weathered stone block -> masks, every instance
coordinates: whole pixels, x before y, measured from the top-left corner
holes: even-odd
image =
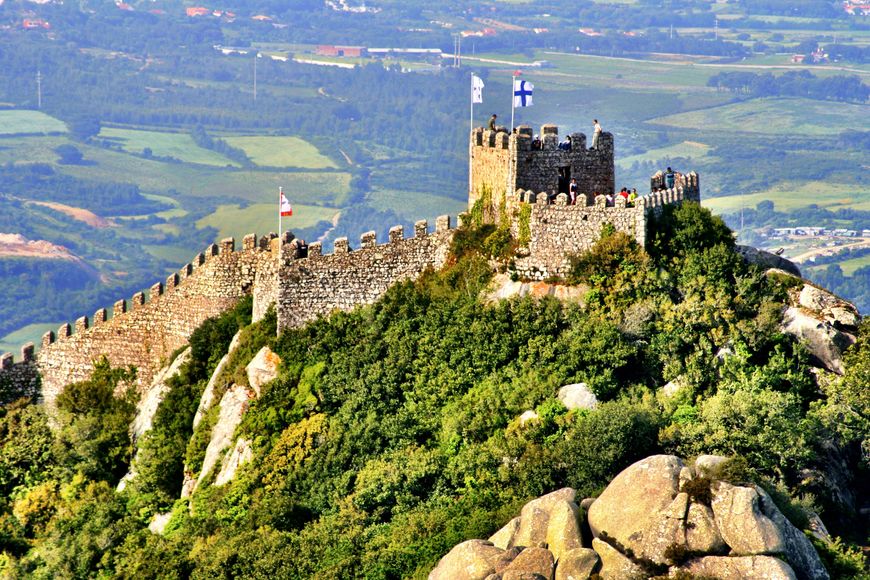
[[[322,256],[322,246],[321,242],[314,242],[309,245],[308,252],[308,258],[314,258]]]
[[[34,343],[29,342],[22,346],[21,351],[21,356],[22,362],[29,362],[33,361],[34,357],[34,349],[35,351]]]
[[[229,237],[221,240],[220,245],[220,253],[230,253],[234,252],[235,246],[235,241],[233,237]]]
[[[168,276],[166,280],[166,289],[173,289],[178,285],[179,281],[179,277],[177,273],[173,273]]]
[[[389,236],[389,242],[392,243],[400,241],[404,238],[404,229],[402,225],[397,225],[390,228],[388,236]]]
[[[55,334],[52,330],[47,332],[42,335],[42,343],[41,343],[43,347],[47,346],[55,342]]]
[[[254,232],[243,236],[243,245],[242,243],[243,250],[249,251],[257,249],[257,236]]]
[[[369,231],[364,233],[360,237],[360,242],[361,248],[371,248],[375,247],[377,242],[376,235],[376,231]]]
[[[436,233],[440,232],[444,232],[450,229],[451,220],[449,215],[441,215],[436,218]]]
[[[89,328],[89,321],[87,316],[79,317],[75,322],[75,330],[76,334],[82,333]]]
[[[0,358],[0,366],[4,370],[11,369],[14,363],[14,357],[12,353],[6,353],[3,354]]]
[[[335,238],[334,245],[334,254],[345,254],[350,251],[350,247],[348,241],[346,237]]]
[[[145,304],[145,296],[144,292],[137,292],[132,296],[131,300],[131,304],[133,308],[139,307]]]
[[[58,334],[58,338],[65,338],[70,337],[72,333],[72,329],[70,323],[64,323],[59,327]]]
[[[152,299],[163,294],[163,283],[157,282],[151,286],[149,292]]]
[[[95,312],[93,319],[93,324],[95,325],[107,322],[107,311],[104,307]]]

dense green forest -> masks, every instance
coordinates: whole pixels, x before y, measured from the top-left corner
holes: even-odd
[[[842,378],[812,371],[802,345],[778,330],[783,300],[794,279],[766,275],[733,252],[733,235],[721,220],[695,204],[668,209],[656,223],[647,252],[624,234],[606,233],[590,252],[574,257],[570,281],[588,286],[584,305],[523,297],[484,305],[481,294],[492,274],[486,258],[505,254],[511,239],[491,226],[469,226],[456,233],[451,264],[416,281],[398,284],[374,305],[323,319],[275,338],[275,315],[251,325],[249,299],[219,318],[209,320],[190,337],[191,360],[183,365],[158,409],[153,428],[134,446],[127,429],[135,411],[131,382],[135,371],[99,364],[92,380],[66,387],[52,431],[42,405],[23,400],[1,411],[0,427],[0,570],[13,577],[260,578],[424,578],[440,556],[461,540],[490,535],[531,498],[568,484],[582,495],[596,495],[613,475],[641,456],[662,451],[688,456],[711,452],[731,455],[733,477],[764,484],[796,525],[806,527],[808,512],[819,513],[839,541],[817,546],[834,578],[862,578],[863,556],[850,542],[866,542],[856,509],[867,501],[870,400],[867,393],[870,327],[863,325],[859,342],[847,353],[847,373]],[[278,379],[266,385],[235,433],[253,442],[255,458],[228,485],[201,485],[190,502],[178,499],[185,465],[196,472],[217,414],[208,411],[194,432],[191,425],[204,385],[238,329],[242,338],[218,384],[245,381],[243,367],[264,344],[282,358]],[[561,384],[585,381],[603,402],[593,411],[567,411],[554,396]],[[154,513],[172,511],[163,536],[146,529]],[[114,486],[129,467],[136,446],[135,477],[121,493]],[[836,463],[849,477],[836,483],[824,475]],[[521,426],[517,416],[534,408],[541,420]],[[673,379],[683,386],[667,398],[660,387]]]

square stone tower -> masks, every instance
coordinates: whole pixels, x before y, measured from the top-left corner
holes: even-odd
[[[570,134],[571,148],[561,147],[557,125],[542,125],[539,144],[534,143],[533,128],[521,125],[513,134],[476,128],[471,132],[471,189],[468,200],[470,209],[481,196],[487,197],[495,212],[506,205],[510,205],[510,199],[517,190],[527,190],[555,197],[559,193],[567,193],[570,179],[577,179],[579,195],[592,200],[596,194],[613,194],[615,189],[614,144],[612,133],[603,132],[595,149],[588,149],[585,133]]]

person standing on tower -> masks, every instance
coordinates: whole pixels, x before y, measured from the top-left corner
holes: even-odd
[[[594,129],[592,143],[590,149],[598,149],[598,144],[599,139],[602,129],[597,119],[593,119]]]
[[[496,124],[497,116],[494,112],[490,118],[488,128],[492,131],[496,131]]]

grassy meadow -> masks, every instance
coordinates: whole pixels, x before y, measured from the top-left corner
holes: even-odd
[[[236,205],[220,205],[215,212],[197,222],[199,228],[210,226],[218,229],[220,238],[229,237],[235,237],[238,243],[245,234],[254,233],[261,235],[271,231],[277,231],[278,225],[277,200],[273,203],[265,203],[253,204],[243,207]],[[290,199],[293,206],[293,216],[283,218],[282,227],[286,230],[309,228],[322,221],[331,222],[339,213],[338,209],[319,206],[293,203],[291,195]]]
[[[39,111],[29,110],[0,110],[0,136],[23,134],[56,133],[63,133],[67,132],[66,124],[57,119]]]
[[[866,127],[870,108],[866,105],[795,98],[765,98],[735,103],[652,119],[651,123],[689,129],[702,129],[706,131],[723,131],[772,136],[785,135],[818,136],[837,135],[846,128]]]
[[[218,153],[198,146],[190,135],[186,133],[181,133],[112,127],[103,127],[97,138],[120,145],[124,151],[141,155],[146,148],[150,149],[155,157],[170,157],[186,163],[219,166],[238,166],[238,164]]]
[[[284,136],[231,136],[224,139],[232,146],[242,149],[252,162],[259,166],[274,167],[291,167],[307,169],[336,169],[337,167],[333,161],[324,155],[312,144],[298,137]]]

